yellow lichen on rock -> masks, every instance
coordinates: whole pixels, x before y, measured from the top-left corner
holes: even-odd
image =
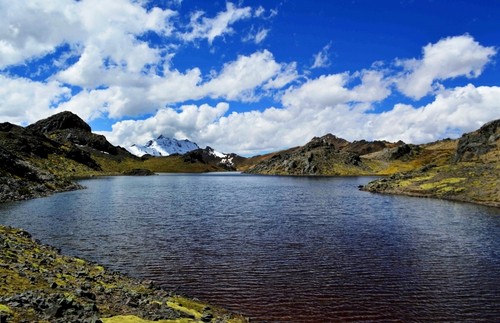
[[[191,319],[182,318],[184,319],[167,320],[153,321],[142,319],[136,316],[132,315],[119,315],[121,316],[117,316],[106,318],[101,318],[102,323],[154,323],[152,322],[159,323],[184,323],[197,322]]]
[[[0,313],[1,313],[4,312],[2,313],[12,314],[13,312],[8,306],[1,304],[0,305]]]

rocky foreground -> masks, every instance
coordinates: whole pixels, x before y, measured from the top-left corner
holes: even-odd
[[[99,322],[108,323],[129,322],[142,323],[155,321],[166,322],[247,322],[243,317],[231,314],[221,309],[209,306],[200,302],[173,295],[166,291],[155,287],[151,282],[135,280],[122,274],[111,272],[99,265],[88,262],[82,259],[61,255],[57,249],[39,243],[32,239],[28,232],[15,228],[0,226],[0,301],[0,322]]]

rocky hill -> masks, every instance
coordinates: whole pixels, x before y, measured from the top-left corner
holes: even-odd
[[[78,168],[84,168],[90,171],[99,169],[99,165],[86,153],[74,147],[65,146],[42,135],[9,123],[1,123],[0,128],[0,202],[24,199],[48,195],[54,192],[76,189],[81,187],[64,176],[59,176],[46,165],[58,160],[71,170]]]
[[[90,153],[95,152],[99,152],[122,158],[131,158],[134,156],[123,148],[115,146],[108,142],[104,136],[92,133],[89,125],[78,116],[70,112],[61,112],[50,117],[39,121],[27,127],[28,130],[34,133],[41,134],[57,142],[69,145],[75,145],[85,151]]]
[[[245,158],[233,154],[219,154],[209,147],[192,151],[185,155],[173,154],[167,157],[154,157],[150,155],[140,158],[132,154],[123,148],[112,145],[104,136],[92,133],[89,125],[76,115],[70,112],[62,112],[23,128],[9,123],[0,123],[0,202],[26,199],[48,195],[56,192],[81,188],[72,179],[81,177],[123,174],[127,175],[148,174],[155,172],[202,172],[235,170],[239,162]]]
[[[500,207],[500,119],[486,124],[476,131],[464,135],[457,141],[439,142],[432,145],[423,145],[422,149],[432,149],[441,146],[453,147],[452,154],[435,162],[430,161],[421,167],[411,171],[397,174],[369,183],[363,189],[367,191],[380,193],[401,194],[414,196],[433,197],[481,204]]]
[[[456,140],[446,139],[431,143],[419,145],[406,144],[402,142],[392,143],[381,141],[368,142],[363,140],[352,142],[329,134],[322,137],[315,137],[305,145],[266,155],[253,157],[243,162],[241,167],[248,173],[273,175],[340,176],[380,175],[388,176],[368,184],[362,189],[372,192],[443,198],[500,207],[500,162],[499,129],[500,119],[488,123],[475,132],[469,133]]]
[[[395,143],[391,143],[384,141],[379,141],[369,142],[364,140],[352,142],[337,137],[331,134],[328,134],[322,137],[316,137],[303,146],[293,148],[263,157],[257,164],[250,167],[246,170],[247,173],[260,174],[285,175],[320,175],[324,176],[333,175],[370,175],[379,172],[383,168],[382,163],[376,164],[373,160],[377,158],[363,158],[363,156],[379,152],[383,152],[378,159],[381,160],[389,158],[393,160],[406,158],[415,153],[413,148],[401,142]]]

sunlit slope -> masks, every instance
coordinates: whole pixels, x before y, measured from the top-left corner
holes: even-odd
[[[422,167],[412,171],[398,174],[369,183],[364,189],[373,192],[409,195],[427,197],[434,197],[482,204],[500,207],[500,120],[496,120],[485,125],[476,131],[462,136],[453,152],[449,162],[445,162],[447,157],[440,144],[430,145],[426,148],[435,151],[441,151],[442,156],[427,163]]]

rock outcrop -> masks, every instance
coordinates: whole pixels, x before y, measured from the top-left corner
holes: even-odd
[[[81,147],[93,149],[97,151],[113,155],[118,155],[122,157],[133,157],[126,149],[112,145],[104,136],[92,133],[91,128],[86,122],[76,115],[70,112],[61,112],[50,117],[39,121],[27,127],[27,129],[35,133],[39,133],[43,134],[49,138],[61,143],[70,143]]]
[[[223,171],[235,171],[239,165],[245,158],[233,153],[229,154],[225,154],[217,152],[211,147],[208,146],[203,149],[200,148],[195,150],[190,151],[182,155],[184,162],[189,163],[200,163],[212,166],[216,169],[218,168]]]
[[[78,129],[84,131],[82,132],[91,133],[91,127],[83,120],[77,115],[67,111],[66,111],[51,116],[45,119],[40,120],[37,122],[27,127],[31,131],[48,135],[56,131],[63,130],[67,130],[71,129],[74,130]]]
[[[116,163],[126,159],[133,160],[137,158],[120,147],[116,147],[109,143],[104,136],[93,134],[89,125],[77,116],[69,112],[63,112],[42,120],[27,127],[23,127],[7,123],[0,123],[0,202],[33,198],[46,196],[56,192],[71,190],[82,187],[71,180],[75,177],[103,174],[102,162],[112,161]],[[98,155],[102,157],[100,161],[96,160]]]
[[[95,161],[87,159],[85,154],[81,155],[74,151],[67,150],[59,143],[49,139],[42,135],[21,127],[7,123],[1,123],[0,129],[0,202],[16,200],[20,200],[49,195],[55,192],[71,190],[80,188],[82,187],[65,177],[57,176],[45,166],[51,156],[58,156],[66,160],[70,163],[80,163],[73,159],[83,160],[94,167],[98,167]]]
[[[434,144],[422,145],[421,149],[437,149],[436,147],[450,146],[454,142],[454,148],[446,158],[441,158],[441,162],[429,161],[421,167],[407,172],[394,174],[386,178],[379,179],[368,184],[361,189],[372,192],[438,198],[461,201],[500,207],[500,119],[486,124],[476,131],[465,134],[457,141],[442,141]]]
[[[500,119],[488,123],[482,126],[479,130],[465,134],[460,138],[454,160],[456,162],[475,161],[480,160],[482,156],[493,150],[498,149],[498,145],[500,137]]]
[[[399,148],[398,144],[381,141],[367,142],[369,141],[360,141],[350,142],[346,140],[330,134],[323,136],[314,138],[304,146],[294,148],[273,154],[266,158],[247,170],[248,173],[261,174],[290,175],[365,175],[372,174],[374,171],[369,164],[365,163],[361,157],[369,153],[375,153],[386,149]]]

